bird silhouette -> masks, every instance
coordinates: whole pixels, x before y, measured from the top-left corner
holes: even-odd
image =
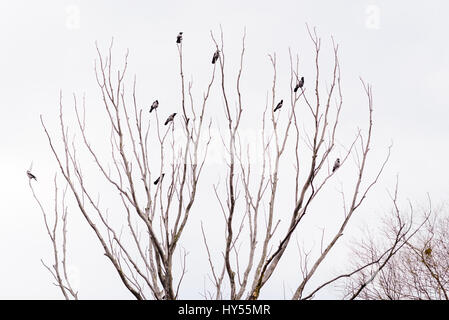
[[[163,174],[154,181],[154,185],[156,185],[162,180],[165,175],[166,174],[162,173]]]
[[[301,77],[301,78],[297,83],[294,89],[295,94],[298,90],[298,89],[303,87],[304,83],[304,77]]]
[[[338,157],[335,162],[333,167],[332,172],[335,172],[340,166],[340,160]]]
[[[218,60],[220,51],[219,50],[215,51],[215,52],[212,59],[212,64],[216,64],[214,63]]]
[[[159,104],[158,100],[155,100],[152,104],[150,108],[150,112],[149,110],[150,114],[153,110],[158,108]]]
[[[283,105],[283,100],[281,100],[277,105],[273,111],[274,112],[275,112],[280,109]]]
[[[36,176],[31,173],[30,170],[27,170],[27,175],[30,180],[33,179],[37,181],[37,180]]]
[[[182,36],[183,32],[179,32],[179,34],[177,36],[176,43],[179,44],[181,43],[183,38]]]
[[[164,125],[166,125],[174,120],[174,118],[176,115],[176,113],[174,113],[170,115],[165,122]]]

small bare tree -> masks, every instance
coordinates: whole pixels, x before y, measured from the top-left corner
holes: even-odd
[[[354,255],[359,258],[354,262],[359,265],[371,260],[376,261],[346,284],[346,295],[350,298],[385,300],[448,300],[449,263],[447,258],[449,250],[448,241],[449,220],[447,215],[439,215],[440,211],[434,212],[429,198],[427,208],[422,208],[420,213],[421,221],[417,222],[413,221],[414,209],[410,202],[408,210],[400,209],[398,202],[397,188],[392,198],[394,219],[387,219],[382,229],[385,239],[370,239],[354,249]],[[383,252],[382,248],[389,248]]]
[[[36,194],[32,185],[32,178],[29,179],[29,186],[35,199],[39,206],[44,220],[45,227],[52,244],[53,250],[53,258],[54,262],[50,268],[42,259],[41,262],[53,277],[55,282],[54,285],[59,287],[65,299],[73,299],[78,300],[78,293],[71,284],[67,269],[67,231],[68,211],[66,203],[67,186],[63,191],[61,199],[59,198],[60,194],[58,190],[57,182],[57,178],[55,175],[54,182],[54,220],[52,224],[49,220],[48,214]],[[59,235],[63,240],[58,240]],[[60,253],[62,250],[62,257],[60,257]]]

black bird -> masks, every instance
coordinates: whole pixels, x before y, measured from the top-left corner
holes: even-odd
[[[297,83],[294,89],[295,94],[296,93],[298,89],[303,87],[304,83],[304,77],[301,77],[301,78]]]
[[[180,44],[181,43],[183,38],[182,37],[183,32],[179,32],[179,35],[178,33],[176,43]]]
[[[340,160],[338,157],[335,162],[333,167],[332,172],[335,172],[340,166]]]
[[[155,100],[152,104],[150,108],[150,112],[149,110],[150,114],[152,111],[153,110],[158,108],[159,104],[158,100]]]
[[[160,182],[159,181],[163,179],[165,174],[164,173],[154,181],[154,185],[156,185]]]
[[[174,118],[176,114],[177,113],[174,113],[170,115],[165,122],[164,125],[166,125],[174,120]]]
[[[216,64],[214,63],[218,60],[220,51],[218,49],[214,54],[212,60],[212,64]]]
[[[275,108],[273,112],[275,112],[282,107],[283,103],[283,100],[281,100],[277,105]]]
[[[33,179],[37,181],[37,180],[36,176],[31,173],[30,170],[27,170],[27,175],[30,180]]]

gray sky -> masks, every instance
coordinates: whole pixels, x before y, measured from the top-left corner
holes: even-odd
[[[50,259],[51,248],[43,226],[42,218],[29,190],[25,172],[33,160],[33,169],[39,180],[36,187],[44,202],[51,207],[51,184],[56,168],[39,122],[39,115],[43,114],[51,127],[56,128],[59,90],[62,89],[69,108],[72,93],[86,94],[89,112],[102,113],[92,64],[96,56],[94,41],[104,50],[114,36],[115,62],[120,62],[127,47],[130,51],[129,62],[131,75],[137,74],[140,102],[147,106],[157,97],[168,106],[178,103],[179,82],[175,36],[183,30],[187,80],[192,78],[199,98],[209,76],[210,58],[213,48],[209,31],[217,33],[221,23],[225,34],[225,49],[231,65],[238,64],[243,28],[247,31],[247,67],[243,75],[244,101],[249,109],[264,106],[266,94],[271,84],[271,67],[266,54],[276,52],[278,56],[280,96],[288,94],[288,49],[300,53],[301,69],[307,79],[313,78],[312,49],[304,23],[317,27],[323,42],[323,64],[331,59],[330,35],[339,43],[344,95],[344,134],[354,133],[357,124],[366,126],[366,106],[359,77],[373,85],[375,108],[375,136],[372,163],[380,161],[385,154],[387,146],[393,141],[392,157],[382,179],[362,209],[363,217],[354,220],[354,224],[370,221],[388,209],[386,190],[393,187],[396,173],[400,178],[400,192],[404,200],[410,199],[422,205],[428,192],[436,203],[444,201],[449,188],[447,143],[449,136],[447,99],[449,66],[448,22],[446,16],[449,5],[444,1],[413,2],[407,1],[185,1],[0,1],[0,37],[3,49],[0,53],[1,118],[0,123],[1,148],[0,173],[3,182],[0,186],[0,249],[2,256],[0,267],[0,298],[61,298],[59,291],[51,285],[50,276],[40,263],[41,258]],[[80,280],[80,298],[131,298],[104,257],[91,232],[84,224],[76,210],[71,210],[69,249],[74,272]],[[203,247],[191,247],[197,240],[199,221],[209,222],[209,230],[222,230],[222,225],[213,225],[210,214],[221,216],[215,200],[208,200],[209,189],[217,179],[219,165],[209,164],[204,185],[197,198],[196,215],[186,231],[184,246],[190,253],[191,262],[182,297],[198,299],[205,270],[194,266],[194,259],[206,259]],[[285,278],[274,279],[264,294],[266,298],[282,297],[282,281],[289,281],[299,274],[295,259],[284,262]],[[324,270],[317,278],[319,282],[335,271],[323,266]],[[222,108],[218,99],[215,113],[210,114],[214,121],[220,117]],[[330,211],[341,206],[336,196],[336,204],[315,208]],[[346,177],[343,173],[330,189],[335,192]],[[250,118],[246,118],[243,125],[249,132],[253,130]],[[337,254],[330,258],[344,265],[345,259]],[[319,224],[319,220],[310,223],[313,230]],[[333,292],[326,292],[323,297],[333,297]],[[287,167],[281,174],[289,176]]]

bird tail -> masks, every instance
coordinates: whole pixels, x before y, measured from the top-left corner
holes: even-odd
[[[150,114],[154,108],[150,108],[150,112],[149,110]]]

